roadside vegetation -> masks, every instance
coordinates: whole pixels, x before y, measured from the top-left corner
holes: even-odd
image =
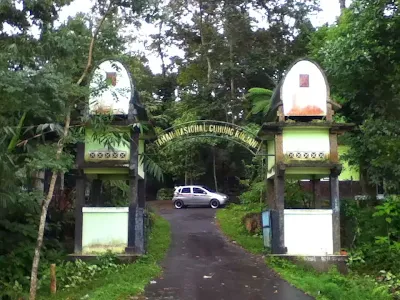
[[[397,279],[386,273],[377,274],[377,276],[369,275],[365,273],[359,273],[352,271],[347,275],[342,275],[334,268],[325,273],[319,273],[308,267],[297,265],[284,259],[274,258],[266,258],[266,263],[290,283],[319,300],[370,300],[381,300],[398,299],[397,292],[394,288]],[[220,227],[223,232],[230,240],[234,241],[242,247],[252,253],[262,255],[269,251],[264,249],[261,230],[250,234],[246,228],[244,222],[246,216],[255,212],[260,212],[262,208],[259,204],[231,204],[227,208],[217,211],[217,219]]]
[[[160,260],[165,256],[170,244],[170,225],[166,220],[159,216],[153,215],[154,223],[149,237],[148,254],[140,258],[136,262],[129,264],[118,264],[115,257],[109,254],[99,257],[98,263],[86,263],[81,261],[66,263],[62,264],[58,269],[58,274],[57,281],[61,290],[54,295],[50,295],[48,276],[42,280],[42,285],[39,294],[39,299],[67,299],[71,300],[88,298],[98,300],[126,299],[130,296],[135,296],[143,292],[146,285],[149,284],[150,280],[160,275],[162,270],[159,264]]]
[[[346,159],[350,165],[360,169],[362,194],[376,195],[376,187],[383,183],[387,194],[400,194],[400,79],[400,18],[398,0],[353,0],[347,8],[344,0],[336,1],[343,9],[340,17],[331,25],[316,26],[310,19],[320,10],[316,1],[249,0],[243,1],[182,1],[140,0],[136,1],[94,0],[92,9],[61,20],[69,4],[80,11],[82,0],[9,1],[0,4],[0,104],[0,300],[17,299],[31,288],[30,300],[34,300],[37,286],[42,296],[46,287],[45,276],[51,263],[57,263],[61,291],[58,295],[108,295],[104,287],[122,295],[138,292],[151,274],[159,272],[152,257],[143,258],[134,265],[118,266],[110,255],[102,257],[97,267],[78,262],[74,264],[62,262],[67,253],[73,253],[76,166],[76,144],[85,141],[85,126],[90,122],[83,114],[88,105],[90,71],[103,59],[118,58],[127,66],[135,82],[135,89],[151,120],[142,128],[152,125],[157,133],[188,122],[203,120],[215,120],[234,124],[256,134],[265,121],[272,93],[292,62],[301,57],[313,58],[325,71],[330,85],[330,98],[343,106],[335,114],[335,121],[355,124],[355,130],[341,137],[339,143],[350,148]],[[232,206],[218,213],[221,229],[233,240],[253,253],[263,253],[261,233],[252,228],[265,197],[266,163],[262,156],[255,156],[242,146],[230,140],[203,137],[185,140],[177,139],[162,148],[148,142],[143,160],[147,173],[148,199],[170,199],[174,184],[202,184],[228,195],[242,207]],[[360,276],[331,281],[346,291],[345,285],[364,280],[367,274],[383,292],[389,290],[396,298],[400,287],[400,215],[399,200],[392,196],[383,203],[343,201],[343,244],[349,254],[349,267]],[[129,187],[121,182],[103,183],[104,206],[127,206]],[[286,206],[293,208],[310,207],[313,198],[294,181],[286,184]],[[91,118],[91,125],[117,142],[122,140],[110,130],[110,118]],[[302,288],[315,292],[311,284],[321,276],[294,268],[291,273],[298,278],[315,278]],[[143,29],[150,25],[157,29],[153,34],[143,35]],[[142,43],[147,44],[145,53],[132,50]],[[119,274],[126,287],[119,286],[112,274]],[[154,54],[159,58],[160,71],[149,68],[155,64]],[[256,12],[263,20],[256,23],[251,16]],[[87,206],[96,205],[89,195]],[[158,182],[162,168],[165,181]],[[282,276],[290,276],[284,272],[289,265],[281,268]],[[172,56],[174,47],[180,49],[179,54]],[[250,213],[244,226],[242,218]],[[323,287],[330,284],[321,279]],[[327,273],[324,278],[337,276]]]

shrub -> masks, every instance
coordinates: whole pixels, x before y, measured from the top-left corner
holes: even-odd
[[[157,196],[157,200],[171,200],[173,196],[173,191],[175,190],[168,188],[163,188],[159,190],[158,189]]]
[[[265,192],[265,182],[255,182],[253,183],[252,183],[248,191],[245,192],[240,195],[239,198],[242,204],[258,203],[262,203],[263,201],[263,196]]]
[[[95,261],[88,263],[81,260],[69,261],[65,261],[60,264],[57,268],[57,285],[60,290],[63,290],[75,287],[77,287],[90,280],[101,275],[109,274],[117,271],[126,267],[126,265],[117,263],[117,259],[110,251],[98,257]],[[41,281],[41,286],[49,286],[49,271],[43,277]]]

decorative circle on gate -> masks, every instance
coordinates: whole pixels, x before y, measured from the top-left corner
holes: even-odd
[[[286,153],[286,157],[292,160],[322,160],[326,158],[327,157],[327,153],[321,152],[300,151],[295,151],[297,152],[288,152]]]
[[[94,160],[123,160],[127,158],[128,156],[126,151],[117,151],[119,152],[109,151],[100,150],[98,151],[89,151],[89,159]]]

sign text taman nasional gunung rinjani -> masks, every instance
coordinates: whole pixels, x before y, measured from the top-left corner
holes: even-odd
[[[202,133],[206,134],[208,133],[225,135],[239,139],[250,147],[256,149],[260,146],[260,142],[256,140],[252,137],[247,134],[240,129],[233,128],[228,126],[216,125],[202,124],[197,125],[192,125],[176,129],[167,133],[163,134],[156,140],[156,145],[161,146],[175,138],[196,133]]]

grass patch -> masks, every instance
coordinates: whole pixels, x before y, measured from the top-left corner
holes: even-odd
[[[100,300],[125,299],[130,296],[134,296],[140,294],[151,279],[160,275],[162,270],[158,262],[163,259],[169,247],[171,239],[170,234],[170,225],[166,220],[156,215],[149,239],[148,250],[148,255],[142,257],[136,262],[117,272],[105,275],[100,278],[95,279],[78,288],[73,288],[59,292],[53,296],[46,294],[39,294],[38,299],[60,299],[77,300],[82,298]]]
[[[242,219],[246,214],[254,212],[261,212],[261,207],[258,205],[252,205],[250,206],[230,204],[224,209],[219,209],[216,215],[220,227],[224,234],[241,246],[250,252],[256,254],[260,254],[264,252],[264,249],[262,235],[251,235],[247,232],[245,227],[242,222]]]
[[[342,275],[334,268],[328,272],[322,273],[317,272],[310,268],[302,267],[284,259],[269,257],[266,263],[282,276],[281,277],[295,286],[313,296],[318,300],[389,300],[394,298],[388,293],[387,287],[377,285],[372,278],[358,276],[355,274],[350,274],[346,276]]]
[[[337,270],[333,269],[329,272],[323,273],[319,273],[310,268],[297,265],[287,260],[277,258],[269,257],[266,261],[268,265],[281,275],[281,277],[303,291],[319,300],[386,300],[393,299],[389,294],[386,286],[377,285],[372,278],[363,277],[352,274],[345,276],[340,274]],[[237,205],[231,204],[226,209],[217,211],[217,219],[221,229],[224,234],[250,252],[256,254],[261,254],[265,252],[262,238],[258,236],[254,237],[248,234],[242,222],[242,217],[248,213],[262,211],[260,206]]]

